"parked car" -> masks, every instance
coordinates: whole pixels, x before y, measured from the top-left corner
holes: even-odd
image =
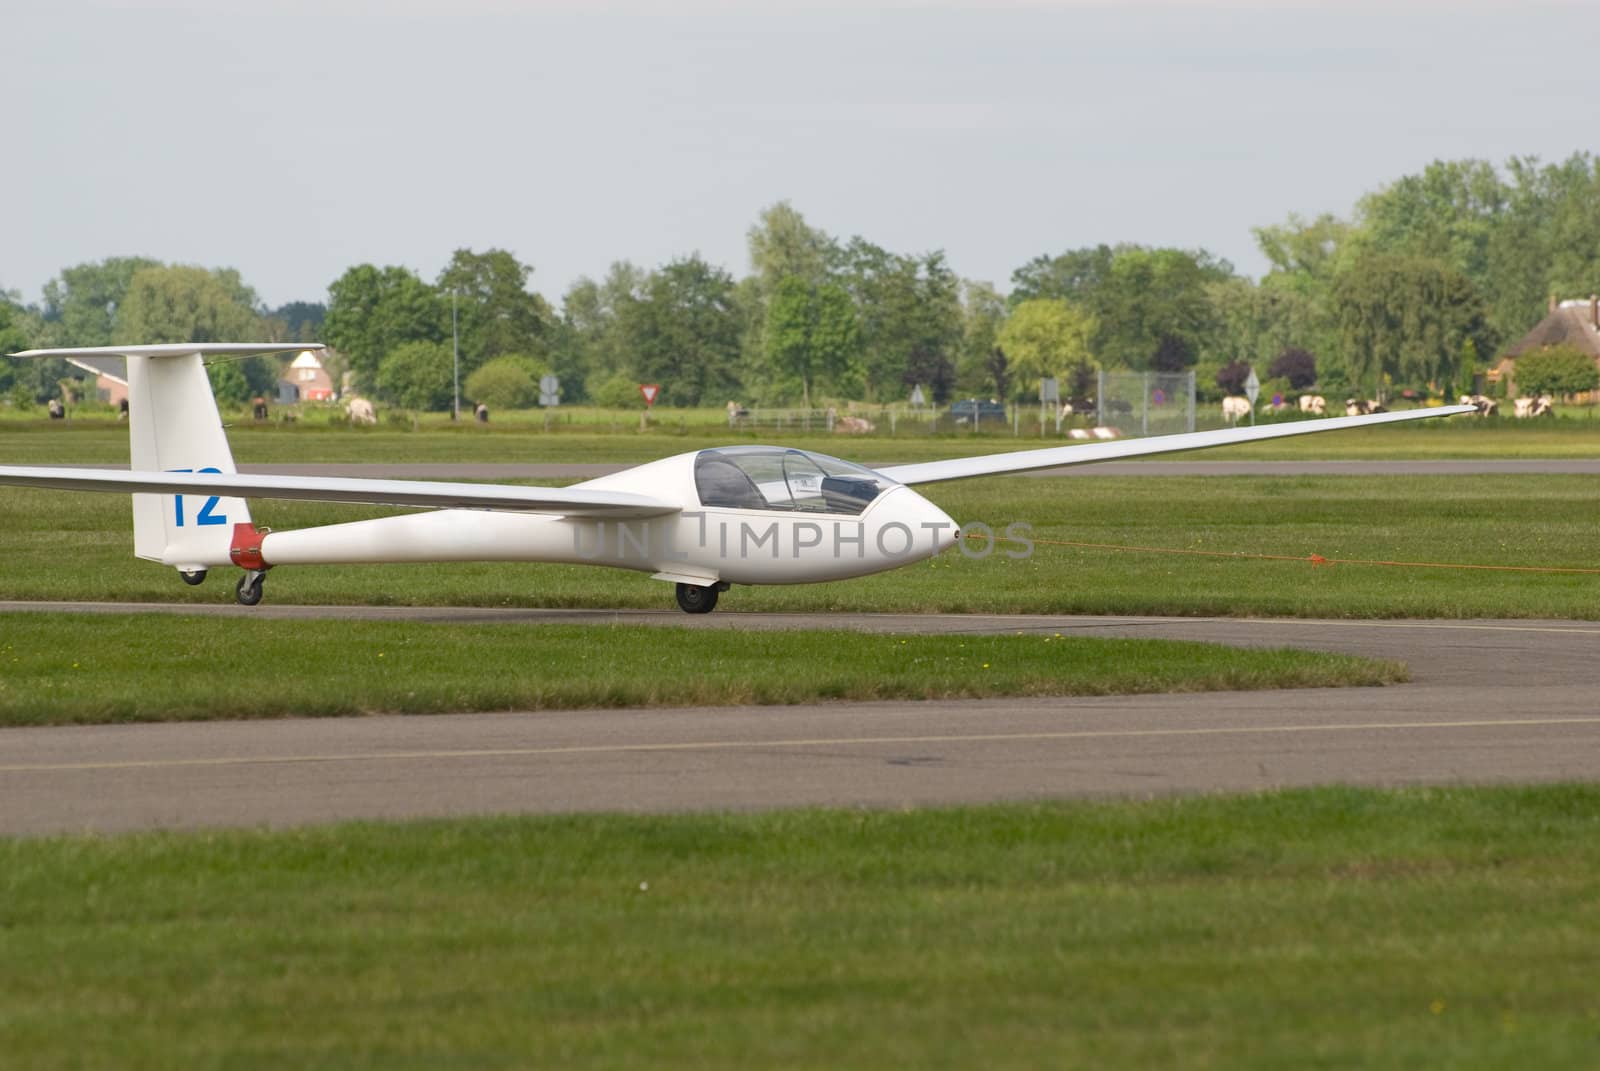
[[[1003,423],[1008,419],[1006,407],[1001,402],[972,398],[951,403],[949,414],[957,424],[969,424],[975,421],[991,420]]]

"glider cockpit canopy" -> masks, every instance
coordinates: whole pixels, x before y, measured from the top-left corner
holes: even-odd
[[[702,507],[774,511],[861,514],[881,493],[897,484],[879,473],[827,455],[773,446],[739,446],[702,450],[696,457],[694,469],[696,489]]]

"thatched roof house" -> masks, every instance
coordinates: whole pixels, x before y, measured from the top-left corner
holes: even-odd
[[[1558,346],[1568,347],[1590,356],[1600,368],[1600,296],[1586,299],[1572,299],[1558,302],[1552,297],[1547,315],[1527,333],[1506,348],[1489,374],[1491,381],[1504,381],[1508,398],[1515,395],[1515,359],[1524,354]]]

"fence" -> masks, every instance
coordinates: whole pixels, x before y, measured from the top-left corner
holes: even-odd
[[[832,409],[767,409],[755,408],[734,410],[730,408],[728,412],[728,425],[733,428],[770,428],[793,431],[832,430],[838,414]]]
[[[1195,431],[1196,398],[1194,373],[1108,372],[1102,369],[1098,373],[1095,416],[1097,425],[1115,427],[1125,437],[1181,433]]]
[[[809,409],[749,408],[728,412],[728,427],[749,429],[768,428],[783,431],[841,431],[853,433],[882,432],[892,435],[900,428],[923,433],[932,433],[947,412],[948,406],[929,406],[917,408],[884,407],[879,409]]]

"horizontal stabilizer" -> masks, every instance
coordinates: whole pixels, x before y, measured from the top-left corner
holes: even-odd
[[[1037,449],[879,468],[881,474],[902,484],[918,484],[1058,467],[1235,444],[1475,412],[1477,407],[1459,405],[1374,415],[1303,420],[1253,427],[1235,428]]]
[[[418,507],[479,509],[592,517],[646,517],[680,512],[678,504],[633,493],[587,489],[421,481],[250,474],[128,471],[123,470],[0,466],[0,484],[102,492],[207,495]]]

